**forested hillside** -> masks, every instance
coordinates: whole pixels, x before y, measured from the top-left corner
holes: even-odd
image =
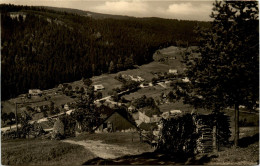
[[[53,87],[59,83],[68,82],[81,79],[83,77],[89,77],[108,72],[114,72],[133,67],[134,64],[140,65],[152,61],[152,56],[156,49],[170,45],[183,44],[196,45],[196,37],[193,31],[196,25],[205,26],[209,26],[209,23],[192,21],[182,21],[166,19],[154,18],[97,19],[92,18],[75,14],[51,10],[45,8],[8,5],[0,5],[1,15],[1,70],[2,78],[1,82],[2,94],[2,100],[27,92],[29,88],[36,88],[45,89]]]

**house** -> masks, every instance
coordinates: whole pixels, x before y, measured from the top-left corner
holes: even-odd
[[[67,104],[65,104],[64,107],[65,110],[68,111],[69,111],[69,105]]]
[[[138,113],[139,113],[139,120],[140,122],[149,123],[157,122],[161,119],[160,114],[162,113],[158,110],[153,108],[147,107],[143,107],[145,108],[140,109]]]
[[[176,56],[175,57],[171,57],[168,59],[173,60],[177,59]]]
[[[190,78],[186,77],[182,79],[182,82],[186,83],[191,81],[188,79]]]
[[[116,109],[95,128],[95,133],[106,132],[133,132],[138,130],[138,129],[135,124],[130,121],[129,118],[124,110]]]
[[[58,87],[60,89],[62,89],[64,87],[63,84],[59,84]]]
[[[180,110],[171,110],[170,113],[171,115],[175,114],[179,114],[183,112]]]
[[[164,119],[167,119],[175,117],[175,116],[180,114],[183,112],[180,110],[171,110],[167,112],[164,112],[162,115],[161,113],[161,117]]]
[[[178,70],[176,69],[169,69],[169,73],[172,74],[177,75],[178,74]]]
[[[143,82],[144,80],[142,77],[138,76],[129,75],[123,74],[122,77],[123,78],[127,80],[130,80],[138,82]]]
[[[130,77],[132,81],[141,82],[145,80],[143,78],[139,76],[135,76],[129,75],[129,77]]]
[[[167,96],[163,91],[162,97],[163,99],[167,98]]]
[[[34,111],[35,109],[37,113],[41,113],[43,111],[43,107],[37,106],[35,108],[34,106]]]
[[[42,95],[42,91],[39,89],[30,89],[29,92],[29,94],[33,96]]]
[[[105,89],[103,85],[101,84],[97,84],[99,85],[94,85],[94,91],[97,91]]]
[[[136,107],[132,105],[131,104],[128,108],[128,110],[131,114],[132,113],[136,111]]]

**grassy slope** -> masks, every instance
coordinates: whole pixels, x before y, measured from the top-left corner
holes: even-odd
[[[20,164],[27,165],[81,165],[85,160],[91,159],[95,157],[92,153],[88,151],[81,146],[77,145],[72,145],[67,143],[63,143],[58,141],[51,140],[25,139],[27,140],[22,139],[18,140],[2,141],[2,147],[1,152],[2,164],[5,165],[22,165]]]
[[[254,134],[250,132],[245,132],[244,137],[240,141],[240,147],[236,148],[227,148],[221,149],[221,151],[216,153],[204,154],[199,154],[193,157],[170,155],[152,152],[153,153],[144,153],[140,155],[125,156],[114,159],[105,159],[95,158],[85,162],[84,164],[89,164],[94,165],[98,163],[100,164],[115,165],[126,165],[130,164],[139,165],[139,164],[146,165],[159,165],[163,164],[170,165],[184,165],[182,164],[191,165],[205,165],[203,164],[210,165],[254,165],[259,164],[259,139],[258,134]]]
[[[219,156],[217,158],[213,158],[208,164],[213,165],[255,165],[259,164],[259,142],[255,142],[247,147],[233,148],[227,149],[224,151],[219,152],[215,155]]]
[[[121,87],[122,83],[115,79],[113,78],[117,75],[115,74],[103,74],[99,76],[95,76],[90,79],[93,81],[92,85],[96,85],[101,84],[103,85],[105,89],[100,92],[102,92],[102,96],[104,97],[108,96],[108,92],[115,88],[120,87]],[[84,86],[83,81],[79,80],[80,81],[76,81],[69,84],[73,87],[71,88],[80,87],[78,88],[82,87],[85,87],[85,84]]]
[[[127,147],[129,149],[138,149],[141,151],[139,152],[146,151],[151,151],[151,146],[146,143],[144,143],[140,142],[140,138],[138,133],[134,133],[132,136],[132,133],[125,132],[117,132],[113,133],[100,133],[88,134],[84,133],[72,139],[76,141],[89,140],[96,140],[94,141],[100,140],[103,142],[101,143],[116,145]],[[133,137],[133,142],[132,140]]]

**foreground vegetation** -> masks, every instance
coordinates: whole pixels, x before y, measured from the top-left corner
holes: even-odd
[[[259,142],[243,148],[235,148],[227,149],[221,152],[203,155],[200,155],[188,158],[184,156],[172,155],[163,154],[159,153],[145,153],[140,155],[130,156],[126,156],[111,160],[107,159],[103,159],[97,158],[86,161],[84,164],[94,165],[98,163],[101,164],[114,165],[118,164],[123,165],[128,165],[132,164],[139,165],[184,165],[182,164],[189,165],[259,165],[259,155],[258,150],[259,146]]]
[[[252,144],[247,147],[232,148],[226,149],[223,151],[217,153],[215,158],[212,159],[209,163],[209,164],[214,165],[259,165],[259,141],[256,141],[256,142]],[[258,137],[257,140],[259,139]]]
[[[3,165],[81,165],[83,161],[94,158],[95,157],[91,152],[87,150],[83,147],[79,145],[74,145],[57,141],[51,140],[29,139],[18,139],[16,140],[2,141],[1,146],[1,157]]]
[[[241,165],[255,165],[259,164],[259,134],[258,129],[255,133],[249,132],[243,132],[243,137],[239,141],[239,147],[235,148],[236,147],[229,147],[221,148],[219,152],[214,152],[206,154],[199,154],[192,157],[187,157],[186,155],[172,154],[170,155],[157,152],[149,152],[138,155],[126,156],[121,157],[114,159],[105,159],[95,158],[85,162],[84,164],[89,164],[94,165],[98,163],[100,164],[115,165],[115,164],[126,165],[132,164],[139,165],[181,165],[185,164],[186,165]]]

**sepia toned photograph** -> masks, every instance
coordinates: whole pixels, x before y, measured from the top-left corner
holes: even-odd
[[[255,0],[241,1],[211,0],[66,0],[0,0],[1,92],[1,165],[33,165],[37,166],[58,165],[250,165],[259,165],[259,2]]]

